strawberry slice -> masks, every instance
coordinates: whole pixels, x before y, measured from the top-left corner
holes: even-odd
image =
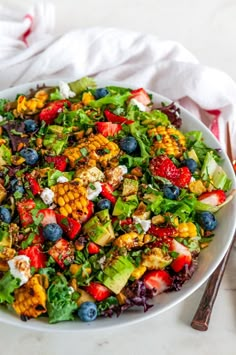
[[[104,114],[106,118],[109,122],[116,123],[131,124],[135,122],[133,120],[129,120],[126,118],[125,117],[116,115],[110,111],[106,109],[105,111],[104,109]]]
[[[22,226],[23,227],[27,227],[28,225],[33,223],[32,213],[31,215],[30,211],[36,207],[35,203],[32,199],[28,199],[21,202],[17,202],[17,204],[16,204],[20,219]]]
[[[41,245],[32,245],[34,246],[30,246],[25,249],[19,250],[18,254],[21,255],[25,255],[29,257],[30,259],[30,266],[37,268],[44,268],[46,265],[47,258],[45,253],[42,250],[42,249]]]
[[[161,155],[154,158],[150,161],[150,169],[151,173],[155,176],[159,176],[167,179],[171,181],[171,182],[179,177],[179,173],[178,169],[175,165],[171,160],[170,158],[164,155]]]
[[[122,130],[122,125],[118,123],[104,122],[96,122],[96,127],[98,132],[102,134],[102,135],[106,137],[110,136],[114,136],[115,135],[121,130]]]
[[[73,262],[74,258],[74,249],[70,242],[62,238],[61,238],[49,249],[48,253],[57,263],[62,269],[65,269],[67,265]]]
[[[146,91],[142,88],[138,88],[140,89],[132,90],[131,93],[131,99],[134,99],[146,106],[150,104],[151,102],[151,100],[149,96]]]
[[[146,273],[143,278],[144,283],[147,288],[152,290],[155,291],[155,294],[159,294],[163,292],[168,289],[171,285],[172,283],[172,279],[168,272],[164,270],[154,270]]]
[[[192,176],[190,171],[188,167],[185,166],[178,169],[179,176],[171,180],[172,183],[180,188],[183,188],[189,185],[190,181]]]
[[[105,299],[110,296],[111,293],[110,290],[103,285],[97,282],[91,282],[90,285],[85,287],[85,290],[97,301],[101,301]]]
[[[226,198],[226,195],[224,191],[222,190],[213,190],[215,191],[207,192],[206,192],[200,195],[198,199],[202,202],[213,206],[217,206],[225,202]]]
[[[93,242],[89,242],[89,243],[87,247],[88,253],[93,255],[94,254],[98,254],[100,251],[100,247],[98,245]]]
[[[32,177],[33,176],[28,173],[26,173],[25,176],[26,180],[29,182],[30,188],[34,196],[35,195],[36,195],[40,193],[41,189],[40,185],[39,184],[36,179]]]
[[[41,222],[41,225],[44,226],[48,224],[55,223],[57,223],[55,211],[54,213],[54,210],[50,209],[46,208],[48,209],[43,209],[39,210],[38,215],[43,215],[43,218]]]
[[[148,231],[148,233],[154,236],[162,238],[165,237],[174,237],[178,235],[178,232],[176,228],[171,226],[169,227],[158,227],[152,224]]]
[[[43,109],[42,109],[39,115],[39,119],[46,122],[46,124],[53,124],[54,121],[59,114],[59,113],[63,111],[63,109],[65,106],[66,105],[70,107],[71,105],[70,101],[66,100],[59,100],[51,102]]]
[[[170,265],[175,272],[178,272],[183,269],[185,265],[190,265],[192,262],[192,257],[191,253],[188,248],[174,239],[173,239],[171,244],[169,250],[178,253],[177,257],[174,259]]]
[[[64,156],[48,156],[44,159],[49,163],[53,164],[55,168],[56,169],[62,172],[64,172],[66,170],[67,164],[67,158]]]
[[[56,220],[59,225],[62,229],[66,236],[71,240],[75,239],[79,233],[81,229],[81,225],[79,222],[72,218],[66,217],[62,215],[58,214],[56,214]]]
[[[107,183],[103,183],[101,184],[102,188],[101,195],[105,198],[109,200],[112,204],[115,204],[116,202],[116,198],[113,194],[113,189],[111,185]]]
[[[82,216],[79,221],[80,223],[84,223],[89,220],[92,215],[93,215],[94,211],[94,203],[91,201],[90,200],[87,206],[88,211],[87,215]]]

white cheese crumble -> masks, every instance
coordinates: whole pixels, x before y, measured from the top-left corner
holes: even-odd
[[[7,119],[5,118],[4,117],[0,115],[0,122],[1,122],[5,120]]]
[[[97,197],[98,197],[102,190],[102,186],[100,182],[99,183],[98,181],[93,183],[94,188],[88,187],[87,190],[87,196],[88,200],[93,200]]]
[[[57,183],[65,183],[69,181],[65,176],[60,176],[59,178],[58,176]]]
[[[128,173],[128,170],[126,166],[124,165],[120,165],[117,167],[121,170],[122,176]]]
[[[151,220],[145,220],[138,218],[140,217],[133,216],[133,220],[135,224],[139,224],[141,225],[144,232],[147,232],[149,229],[151,225]]]
[[[11,275],[16,278],[20,279],[20,286],[24,284],[28,281],[31,276],[30,269],[30,258],[27,256],[23,255],[19,255],[17,256],[16,256],[12,259],[8,261],[8,263],[10,270]]]
[[[147,111],[150,111],[150,108],[149,107],[144,105],[140,102],[137,100],[133,98],[130,100],[130,102],[131,104],[136,106],[138,107],[140,111],[145,111],[143,112]]]
[[[71,97],[71,98],[77,95],[70,89],[70,88],[68,84],[62,81],[60,81],[59,84],[59,90],[61,95],[63,99],[67,99]]]
[[[85,185],[89,183],[93,183],[97,181],[103,181],[105,177],[103,172],[99,169],[97,167],[94,167],[87,169],[80,172],[78,176],[82,181],[83,179],[83,184]]]
[[[50,189],[48,188],[44,188],[41,194],[40,195],[41,198],[45,204],[50,205],[53,203],[54,196],[54,192]]]

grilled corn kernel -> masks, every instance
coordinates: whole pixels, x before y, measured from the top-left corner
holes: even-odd
[[[124,234],[115,239],[114,244],[115,245],[121,248],[124,247],[128,249],[128,250],[133,248],[136,247],[140,247],[144,245],[146,243],[150,241],[148,237],[146,242],[145,239],[145,235],[143,234],[139,234],[135,232],[130,232],[125,234]]]
[[[133,270],[133,271],[131,275],[132,277],[136,279],[136,280],[141,278],[147,269],[145,266],[141,265],[139,266]]]
[[[169,156],[180,157],[186,149],[186,140],[184,136],[180,131],[173,127],[158,126],[149,130],[148,131],[148,135],[151,137],[155,137],[156,139],[151,149],[151,154],[153,154],[154,155],[156,151],[160,149]]]
[[[86,216],[88,212],[87,205],[88,207],[87,191],[85,187],[80,185],[78,182],[72,181],[73,182],[59,183],[51,187],[51,188],[54,193],[54,202],[59,205],[59,210],[62,215],[66,217],[71,215],[74,219],[79,220]]]
[[[15,290],[14,294],[15,298],[15,302],[13,303],[13,307],[17,314],[31,318],[36,318],[41,314],[47,312],[46,305],[46,289],[47,283],[45,283],[45,275],[35,274],[28,282],[19,288]]]
[[[185,238],[186,237],[196,237],[197,235],[197,229],[194,223],[190,222],[186,222],[188,223],[180,223],[177,228],[178,228],[179,237]]]
[[[120,293],[116,295],[116,297],[120,305],[121,305],[125,304],[126,300],[126,296],[121,292]]]
[[[190,191],[191,192],[197,195],[201,195],[202,193],[206,192],[207,189],[206,188],[201,180],[198,180],[190,182],[189,187],[188,187]]]
[[[90,102],[95,99],[93,95],[89,92],[85,92],[85,94],[84,92],[82,98],[82,102],[85,106],[89,105]]]
[[[83,265],[75,264],[71,264],[69,270],[73,276],[74,275],[75,275],[81,270],[82,266]],[[90,267],[88,267],[82,270],[82,277],[86,277],[86,276],[91,274],[92,271]]]
[[[17,106],[15,110],[13,112],[16,117],[17,117],[22,114],[33,114],[37,113],[39,109],[40,109],[45,105],[45,101],[46,101],[48,97],[47,93],[46,95],[42,95],[38,94],[38,97],[30,98],[32,99],[27,99],[26,96],[22,95],[19,96],[17,100]]]
[[[77,163],[82,163],[86,161],[87,166],[96,166],[96,163],[98,163],[105,167],[106,167],[109,161],[114,158],[119,154],[119,148],[117,144],[113,142],[111,142],[105,137],[101,134],[91,134],[89,137],[82,139],[79,145],[75,147],[68,148],[64,151],[64,155],[67,157],[72,168],[74,168]]]

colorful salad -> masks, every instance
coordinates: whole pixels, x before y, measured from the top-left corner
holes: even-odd
[[[100,316],[118,315],[133,306],[141,306],[146,312],[152,305],[151,298],[165,291],[177,291],[192,275],[198,266],[198,255],[214,238],[214,231],[217,226],[217,211],[232,198],[231,182],[222,168],[220,152],[204,144],[201,131],[183,133],[179,129],[182,123],[180,110],[175,103],[154,106],[151,95],[141,88],[135,90],[112,86],[97,88],[93,78],[83,78],[68,84],[61,81],[57,87],[38,87],[25,94],[19,93],[14,101],[0,98],[0,303],[14,311],[25,321],[31,318],[48,317],[49,323],[72,320],[91,321]]]

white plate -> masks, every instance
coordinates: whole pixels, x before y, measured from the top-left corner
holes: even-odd
[[[174,306],[184,300],[200,287],[207,279],[219,264],[227,250],[233,237],[236,224],[236,201],[235,199],[217,213],[218,226],[215,232],[215,236],[213,241],[209,246],[201,252],[199,259],[199,266],[191,280],[185,283],[181,290],[177,292],[165,293],[157,297],[151,301],[155,304],[148,312],[144,313],[141,307],[138,309],[132,309],[127,311],[119,317],[114,316],[110,319],[104,318],[99,318],[95,321],[90,323],[85,323],[78,320],[49,325],[46,318],[32,319],[26,322],[22,322],[17,315],[0,306],[0,321],[6,323],[30,329],[58,332],[60,331],[67,332],[75,332],[99,330],[112,327],[129,325],[158,315]],[[185,132],[192,130],[198,130],[202,131],[206,143],[213,148],[220,148],[219,143],[209,130],[203,124],[184,108],[181,107],[181,115],[183,122],[181,130]],[[15,99],[16,94],[21,93],[26,93],[30,88],[34,88],[38,84],[57,85],[59,80],[47,80],[40,82],[27,84],[16,87],[0,92],[0,98],[4,98]],[[228,158],[224,152],[221,153],[224,159],[223,168],[233,182],[233,188],[236,188],[236,182],[234,172]],[[152,92],[154,104],[159,104],[162,102],[172,102],[168,99]],[[98,81],[98,86],[102,87],[108,85],[122,86],[123,85],[115,82],[106,82]],[[126,87],[133,87],[132,83],[129,85],[125,84]]]

